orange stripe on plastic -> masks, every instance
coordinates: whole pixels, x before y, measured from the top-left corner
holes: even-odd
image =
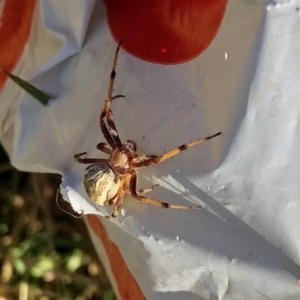
[[[2,10],[2,14],[0,16],[0,41],[1,45],[0,50],[0,66],[10,72],[11,72],[18,62],[23,52],[29,37],[33,14],[35,6],[36,0],[27,0],[23,1],[17,0],[4,0],[4,6]],[[8,77],[0,72],[0,92],[4,84]]]
[[[119,249],[115,243],[111,241],[104,227],[96,215],[88,215],[87,217],[90,226],[98,237],[102,243],[106,251],[108,257],[112,272],[117,283],[119,295],[120,295],[122,300],[127,300],[136,299],[141,300],[146,299],[143,294],[137,282],[128,268],[121,254]]]

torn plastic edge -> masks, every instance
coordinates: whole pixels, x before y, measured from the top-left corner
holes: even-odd
[[[73,216],[77,218],[87,214],[94,214],[99,215],[104,217],[105,213],[98,209],[91,203],[84,198],[75,190],[64,182],[60,185],[60,187],[57,193],[57,197],[58,197],[58,193],[61,193],[62,197],[61,196],[62,199],[70,204],[73,210],[78,216],[70,214]],[[58,200],[56,200],[57,202],[58,204]],[[64,209],[61,210],[65,211]],[[58,206],[61,208],[59,205]]]
[[[70,202],[66,201],[62,195],[61,191],[61,187],[60,186],[57,190],[56,197],[56,203],[59,208],[64,212],[70,215],[75,218],[81,218],[83,216],[84,212],[84,210],[82,209],[80,209],[77,211],[76,212],[72,205],[71,208],[72,206],[73,211],[75,211],[78,215],[73,214],[67,211],[62,207],[59,204],[58,196],[59,197],[60,195],[60,199],[64,200],[64,201],[69,203],[70,205]]]

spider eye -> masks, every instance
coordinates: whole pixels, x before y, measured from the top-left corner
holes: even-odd
[[[136,143],[135,142],[131,140],[127,140],[125,143],[125,145],[131,149],[131,150],[135,152],[136,150]]]

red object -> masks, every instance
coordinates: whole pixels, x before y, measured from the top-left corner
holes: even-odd
[[[164,64],[176,64],[185,62],[193,59],[202,53],[209,45],[216,35],[221,24],[225,11],[228,0],[104,0],[107,9],[108,21],[111,32],[117,42],[124,40],[122,47],[128,52],[135,56],[147,61]]]
[[[0,29],[0,66],[11,73],[13,69],[18,62],[23,52],[29,37],[33,14],[35,6],[36,0],[28,0],[24,1],[16,0],[6,0],[2,9],[2,13],[0,16],[0,20],[1,24]],[[0,92],[4,84],[8,77],[0,72]]]
[[[92,229],[102,243],[104,247],[108,257],[111,269],[118,287],[118,291],[120,296],[122,300],[132,300],[130,299],[146,300],[137,282],[128,268],[122,256],[120,251],[115,243],[111,241],[104,227],[96,215],[88,215],[87,217],[90,228]]]

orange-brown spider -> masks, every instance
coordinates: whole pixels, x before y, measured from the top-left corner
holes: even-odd
[[[125,193],[130,194],[134,199],[164,208],[179,209],[198,209],[202,206],[188,206],[176,204],[170,204],[148,197],[142,195],[154,189],[158,185],[143,189],[137,189],[137,175],[136,170],[141,168],[160,163],[184,150],[213,138],[221,134],[221,131],[215,134],[177,147],[159,156],[151,155],[145,155],[139,156],[136,152],[136,145],[133,141],[128,140],[124,143],[122,143],[118,134],[110,107],[111,102],[116,98],[125,97],[122,95],[112,95],[116,72],[116,65],[121,42],[117,48],[115,53],[112,70],[110,76],[110,80],[107,98],[100,116],[100,124],[101,130],[107,142],[97,144],[97,149],[110,155],[109,159],[89,158],[81,158],[86,152],[77,154],[73,157],[77,162],[85,164],[90,164],[86,169],[84,177],[84,186],[89,197],[97,204],[102,206],[115,205],[114,211],[106,218],[116,217],[121,209],[122,204]],[[107,126],[104,120],[106,116]]]

